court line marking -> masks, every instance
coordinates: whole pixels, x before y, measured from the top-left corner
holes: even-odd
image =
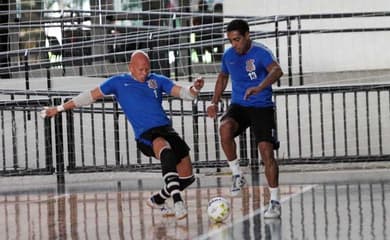
[[[32,203],[40,203],[56,200],[63,198],[67,198],[72,194],[68,193],[63,193],[65,194],[60,194],[49,197],[46,199],[39,200],[33,201],[30,202]]]
[[[238,220],[225,225],[225,226],[219,228],[208,232],[197,237],[195,239],[201,240],[208,239],[218,238],[217,236],[223,232],[237,224],[241,223],[252,218],[256,215],[260,214],[262,215],[267,207],[264,206],[260,208]],[[319,185],[317,184],[313,184],[305,187],[301,190],[294,193],[281,200],[281,204],[290,200],[291,199],[308,191],[314,188]]]

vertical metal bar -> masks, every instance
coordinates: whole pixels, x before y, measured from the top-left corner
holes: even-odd
[[[185,126],[184,111],[184,101],[182,100],[180,100],[180,107],[181,119],[180,117],[181,121],[181,126],[182,136],[184,140],[185,138]],[[169,107],[171,107],[171,109],[170,109],[172,114],[173,114],[172,107],[173,107],[173,104]],[[173,102],[172,100],[171,103],[173,103]]]
[[[123,114],[125,129],[125,135],[126,151],[126,155],[127,167],[130,167],[130,157],[129,140],[129,130],[128,125],[130,124],[128,124],[126,116]]]
[[[297,19],[298,23],[298,52],[299,70],[299,83],[300,85],[304,85],[303,73],[302,58],[302,43],[301,26],[301,18],[300,15]]]
[[[116,166],[120,166],[121,165],[120,156],[120,144],[119,127],[119,123],[118,114],[119,116],[118,104],[116,100],[113,100],[113,115],[114,133],[114,139],[115,157],[115,162]]]
[[[23,116],[23,120],[24,136],[24,145],[25,165],[25,169],[28,169],[29,163],[28,145],[28,141],[27,134],[28,134],[27,127],[27,118],[26,114],[30,114],[26,111],[24,111],[22,112]]]
[[[309,121],[309,140],[310,152],[310,156],[313,157],[313,128],[312,119],[311,96],[312,96],[309,92],[308,97],[308,105]]]
[[[253,131],[251,130],[249,131],[250,139],[250,157],[251,163],[250,161],[251,167],[257,167],[259,166],[259,162],[258,145],[256,143],[255,137]]]
[[[137,157],[137,164],[142,164],[142,160],[141,157],[142,157],[141,153],[139,149],[138,148],[136,153]]]
[[[347,127],[346,110],[346,94],[344,91],[342,94],[342,102],[343,106],[342,111],[343,109],[343,119],[344,137],[344,142],[345,152],[345,156],[348,156],[348,144]]]
[[[285,95],[285,101],[286,117],[286,136],[287,140],[286,138],[287,144],[287,157],[289,158],[291,157],[290,142],[290,136],[289,129],[290,131],[289,124],[289,112],[288,108],[289,110],[288,103],[288,95]]]
[[[279,141],[278,130],[278,126],[277,122],[278,123],[277,109],[276,105],[277,107],[277,98],[275,94],[273,95],[274,103],[274,110],[275,110],[274,114],[274,118],[276,126],[276,130],[275,139],[276,137],[277,141]],[[275,152],[276,152],[276,157],[278,160],[279,156],[279,149],[281,148],[277,148]]]
[[[191,50],[189,47],[187,50],[188,54],[187,52],[188,56],[188,76],[189,82],[192,82],[193,81],[192,76],[192,65],[193,67],[192,63],[191,54]]]
[[[104,166],[107,167],[107,136],[106,131],[105,110],[105,101],[103,98],[102,105],[102,121],[103,141],[103,152]]]
[[[64,148],[63,146],[64,142],[63,135],[62,114],[58,114],[54,117],[55,125],[55,139],[56,159],[56,168],[57,176],[65,174],[64,173]],[[61,103],[61,99],[59,98],[55,98],[54,101],[54,105],[60,105]]]
[[[180,80],[178,78],[179,73],[178,72],[178,65],[177,61],[178,63],[179,54],[179,50],[174,50],[175,61],[174,62],[174,67],[175,81],[176,81]],[[176,14],[173,14],[172,21],[172,25],[173,29],[176,29]],[[176,44],[178,41],[175,40],[174,43]]]
[[[204,139],[205,145],[204,143],[205,153],[204,159],[207,163],[209,160],[209,154],[208,141],[208,137],[207,132],[208,134],[207,128],[208,130],[207,121],[207,115],[203,115],[203,131]],[[206,108],[206,102],[204,101],[202,101],[203,109],[205,110]],[[207,111],[203,111],[205,112]]]
[[[34,122],[35,132],[35,141],[36,157],[36,164],[38,170],[40,167],[40,146],[39,141],[38,120],[37,111],[34,111],[34,116],[35,120]]]
[[[52,129],[51,131],[52,126],[51,119],[49,118],[45,118],[44,121],[44,132],[45,152],[45,167],[47,171],[52,173],[54,172],[53,159],[53,154],[52,149],[53,145],[52,140]]]
[[[65,11],[61,10],[60,20],[61,36],[63,39],[65,35],[64,24],[65,20],[64,19],[64,12]],[[62,76],[65,76],[65,65],[63,59],[64,61],[64,55],[65,51],[62,43],[61,45],[61,62],[62,72]]]
[[[370,157],[371,155],[371,141],[370,137],[371,133],[370,128],[370,111],[369,100],[368,91],[365,91],[366,105],[366,118],[367,136],[368,154]]]
[[[80,142],[81,160],[81,166],[84,167],[85,167],[85,157],[84,140],[84,128],[83,119],[84,113],[83,108],[79,108],[80,110],[79,124],[80,128]]]
[[[47,90],[51,90],[51,77],[50,66],[46,68],[47,82]]]
[[[323,107],[323,93],[321,93],[319,94],[320,98],[320,121],[321,137],[321,152],[322,152],[321,156],[323,157],[325,156],[325,152],[324,141],[325,143],[324,136],[324,124]]]
[[[16,120],[15,116],[15,112],[14,108],[11,108],[11,115],[12,133],[12,140],[13,158],[13,167],[16,171],[18,168],[18,150],[17,129]],[[14,94],[11,95],[11,100],[13,100],[15,99]]]
[[[94,104],[92,104],[91,106],[90,104],[91,119],[91,123],[92,141],[92,154],[93,166],[96,167],[96,148],[95,131],[95,126],[94,109]]]
[[[275,16],[275,48],[276,46],[275,52],[277,61],[280,63],[280,51],[279,47],[280,49],[279,42],[279,21],[278,16]],[[281,84],[280,79],[278,79],[277,82],[277,86],[280,86]]]
[[[332,127],[332,134],[333,150],[333,156],[336,157],[336,142],[335,125],[335,118],[334,101],[334,94],[332,91],[331,96],[331,111]]]
[[[3,149],[2,154],[3,160],[2,158],[3,166],[3,171],[7,170],[6,169],[6,159],[5,142],[5,133],[4,116],[4,111],[2,110],[0,111],[1,115],[0,114],[1,118],[1,124],[2,136],[1,134],[2,142],[2,149]]]
[[[198,109],[197,100],[194,100],[192,103],[192,112],[193,138],[194,157],[194,161],[197,162],[199,162],[199,121],[198,116],[199,112]],[[199,168],[198,169],[197,167],[196,172],[199,173]]]
[[[214,120],[213,118],[214,134],[214,148],[216,152],[216,161],[220,162],[219,161],[221,160],[220,147],[220,141],[218,132],[219,132],[218,120],[220,119],[216,118]],[[219,172],[221,171],[221,168],[219,167],[217,167],[216,171]]]
[[[68,166],[67,168],[68,170],[75,169],[76,165],[75,143],[75,139],[74,120],[74,115],[73,111],[66,111],[66,121],[67,125],[66,126],[67,139],[68,153],[67,151],[68,159]]]
[[[246,140],[249,137],[250,139],[250,134],[248,135],[245,130],[239,137],[239,143],[240,147],[239,151],[240,159],[240,163],[241,163],[248,160],[248,155],[247,150],[248,152],[248,146]]]
[[[82,34],[81,38],[82,38],[81,42],[81,46],[79,46],[80,50],[80,51],[83,55],[83,57],[85,53],[84,52],[85,48],[84,43],[85,35],[86,35],[84,31],[81,31],[81,36]],[[84,62],[84,56],[81,60],[81,64],[79,66],[79,76],[82,76],[83,74],[83,66],[87,65]],[[81,26],[81,17],[80,19],[78,16],[77,21],[78,26]],[[73,15],[73,12],[72,13]]]
[[[301,131],[302,131],[301,127],[301,123],[300,105],[300,97],[299,93],[296,95],[297,99],[297,116],[298,132],[298,147],[299,155],[298,153],[299,158],[302,158],[302,136]]]
[[[357,93],[358,92],[354,91],[354,98],[355,114],[355,126],[356,142],[355,140],[356,148],[356,155],[358,156],[360,151],[359,150],[359,129],[358,114],[357,97]]]
[[[29,68],[28,59],[29,51],[30,50],[26,49],[24,55],[24,62],[25,78],[25,89],[28,90],[30,89],[29,78]],[[27,94],[26,96],[27,100],[29,96]]]
[[[291,86],[293,85],[292,72],[292,48],[291,43],[292,45],[291,34],[291,21],[289,17],[287,19],[287,43],[288,61],[288,80],[289,86]]]
[[[382,104],[381,103],[380,92],[378,89],[377,94],[377,102],[378,120],[378,129],[379,137],[378,135],[379,145],[379,155],[382,156],[383,154],[383,149],[382,142],[383,144],[382,127],[382,123],[381,119],[382,115],[381,112],[381,108]]]

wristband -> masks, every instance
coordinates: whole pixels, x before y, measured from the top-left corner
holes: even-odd
[[[56,107],[57,111],[57,112],[61,112],[65,110],[63,105],[59,105]]]
[[[191,88],[192,88],[194,92],[199,93],[201,91],[197,89],[196,90],[195,86],[191,86]]]

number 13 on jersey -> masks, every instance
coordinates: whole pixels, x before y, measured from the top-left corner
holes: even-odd
[[[257,78],[257,76],[256,72],[248,72],[248,75],[251,80],[253,80]]]

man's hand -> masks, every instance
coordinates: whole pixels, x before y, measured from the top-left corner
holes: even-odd
[[[217,117],[218,109],[218,104],[214,103],[213,103],[207,107],[207,112],[209,117],[211,118],[215,118]]]
[[[49,118],[54,116],[58,113],[64,111],[64,107],[61,105],[54,107],[43,107],[43,108],[40,112],[41,119],[42,118],[44,118],[49,117]]]
[[[247,100],[251,95],[255,95],[259,93],[261,91],[260,87],[256,86],[258,87],[251,87],[247,89],[244,96],[244,100]]]
[[[197,77],[197,78],[192,86],[193,89],[197,92],[198,92],[202,89],[204,85],[204,81],[203,77]]]

